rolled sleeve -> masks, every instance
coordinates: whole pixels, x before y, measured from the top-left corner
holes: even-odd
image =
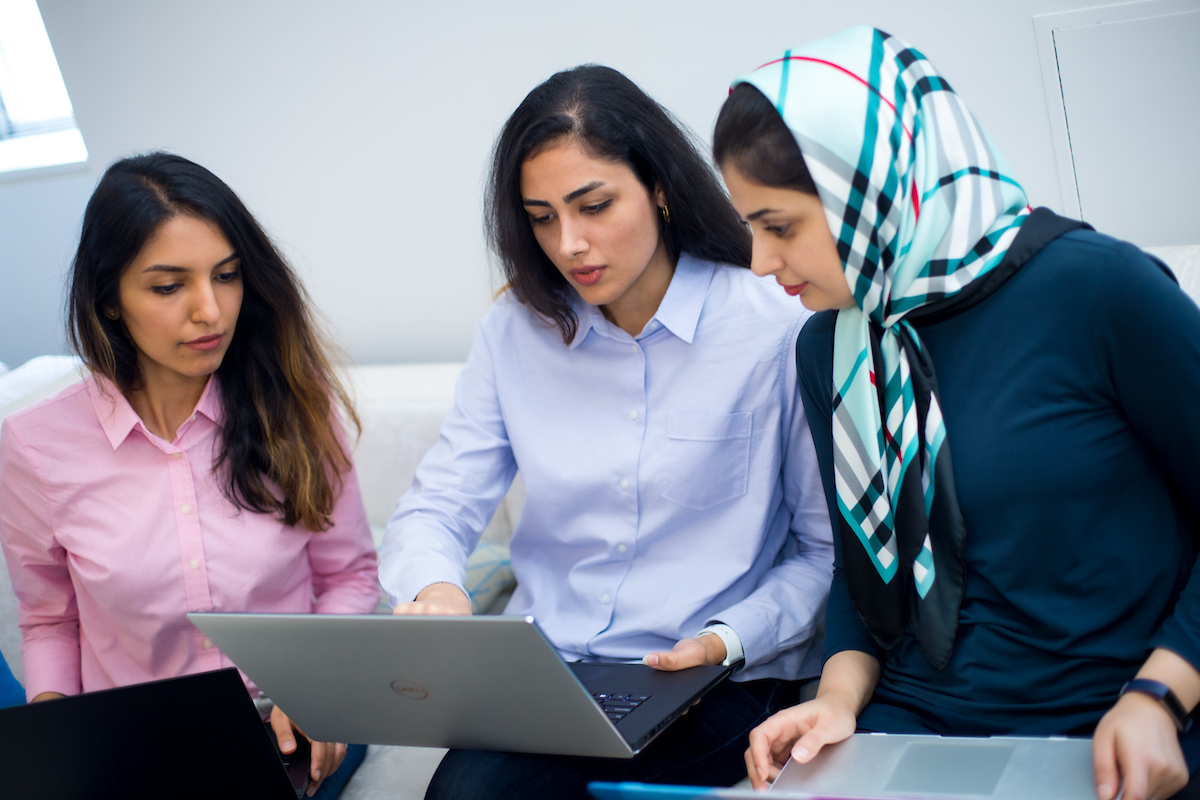
[[[73,695],[81,692],[81,665],[78,612],[75,592],[68,569],[66,552],[54,539],[51,511],[33,456],[23,445],[11,425],[5,424],[0,432],[0,537],[15,593],[19,602],[19,623],[22,633],[22,655],[27,698],[32,699],[45,691]]]

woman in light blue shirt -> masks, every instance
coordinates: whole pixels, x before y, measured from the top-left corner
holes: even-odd
[[[490,241],[503,266],[508,286],[480,326],[439,441],[426,457],[387,528],[380,578],[400,613],[471,613],[463,586],[465,561],[519,468],[527,489],[527,500],[510,545],[518,586],[506,613],[533,615],[565,660],[639,661],[667,671],[705,664],[740,663],[739,671],[631,762],[452,750],[436,773],[427,797],[584,796],[588,779],[734,784],[741,777],[748,730],[796,697],[798,681],[820,672],[819,624],[831,578],[831,534],[812,443],[797,395],[793,343],[807,315],[798,302],[749,273],[749,238],[708,165],[665,111],[621,74],[591,65],[556,75],[529,94],[508,121],[495,148],[488,202]]]

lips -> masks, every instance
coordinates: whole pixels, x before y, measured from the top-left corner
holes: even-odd
[[[215,349],[219,347],[223,338],[223,334],[215,334],[207,336],[201,337],[184,343],[184,346],[194,350],[207,351]]]
[[[809,282],[805,282],[793,285],[779,284],[789,296],[799,296],[807,287]]]
[[[606,267],[602,266],[587,266],[570,270],[570,274],[573,280],[578,284],[584,286],[591,286],[598,282],[606,271]]]

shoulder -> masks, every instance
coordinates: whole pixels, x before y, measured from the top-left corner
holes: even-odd
[[[837,311],[823,311],[812,315],[803,326],[798,337],[796,353],[800,390],[809,402],[827,405],[832,403],[832,368],[834,327],[837,316]]]
[[[1139,284],[1164,288],[1177,284],[1172,273],[1161,261],[1132,244],[1091,230],[1079,229],[1060,236],[1050,242],[1034,256],[1023,271],[1031,275],[1037,274],[1042,280],[1076,288],[1115,281],[1133,281]]]
[[[749,269],[722,264],[714,264],[713,276],[703,306],[700,324],[718,329],[735,338],[739,333],[763,341],[769,341],[790,351],[800,327],[813,315],[795,298],[789,297],[774,281],[755,276]]]
[[[482,335],[489,338],[520,336],[531,336],[539,338],[548,338],[561,344],[562,340],[556,325],[540,316],[528,306],[518,300],[512,289],[505,288],[494,300],[480,324],[479,330]]]
[[[82,433],[101,430],[92,399],[94,379],[89,377],[72,384],[53,395],[5,417],[3,421],[3,439],[9,441],[16,439],[24,447],[54,446],[78,441]]]

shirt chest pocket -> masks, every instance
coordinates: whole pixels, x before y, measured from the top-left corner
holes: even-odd
[[[744,495],[748,489],[748,473],[752,425],[752,413],[713,414],[701,412],[674,412],[668,419],[664,459],[664,489],[661,494],[663,498],[691,509],[704,510]]]

